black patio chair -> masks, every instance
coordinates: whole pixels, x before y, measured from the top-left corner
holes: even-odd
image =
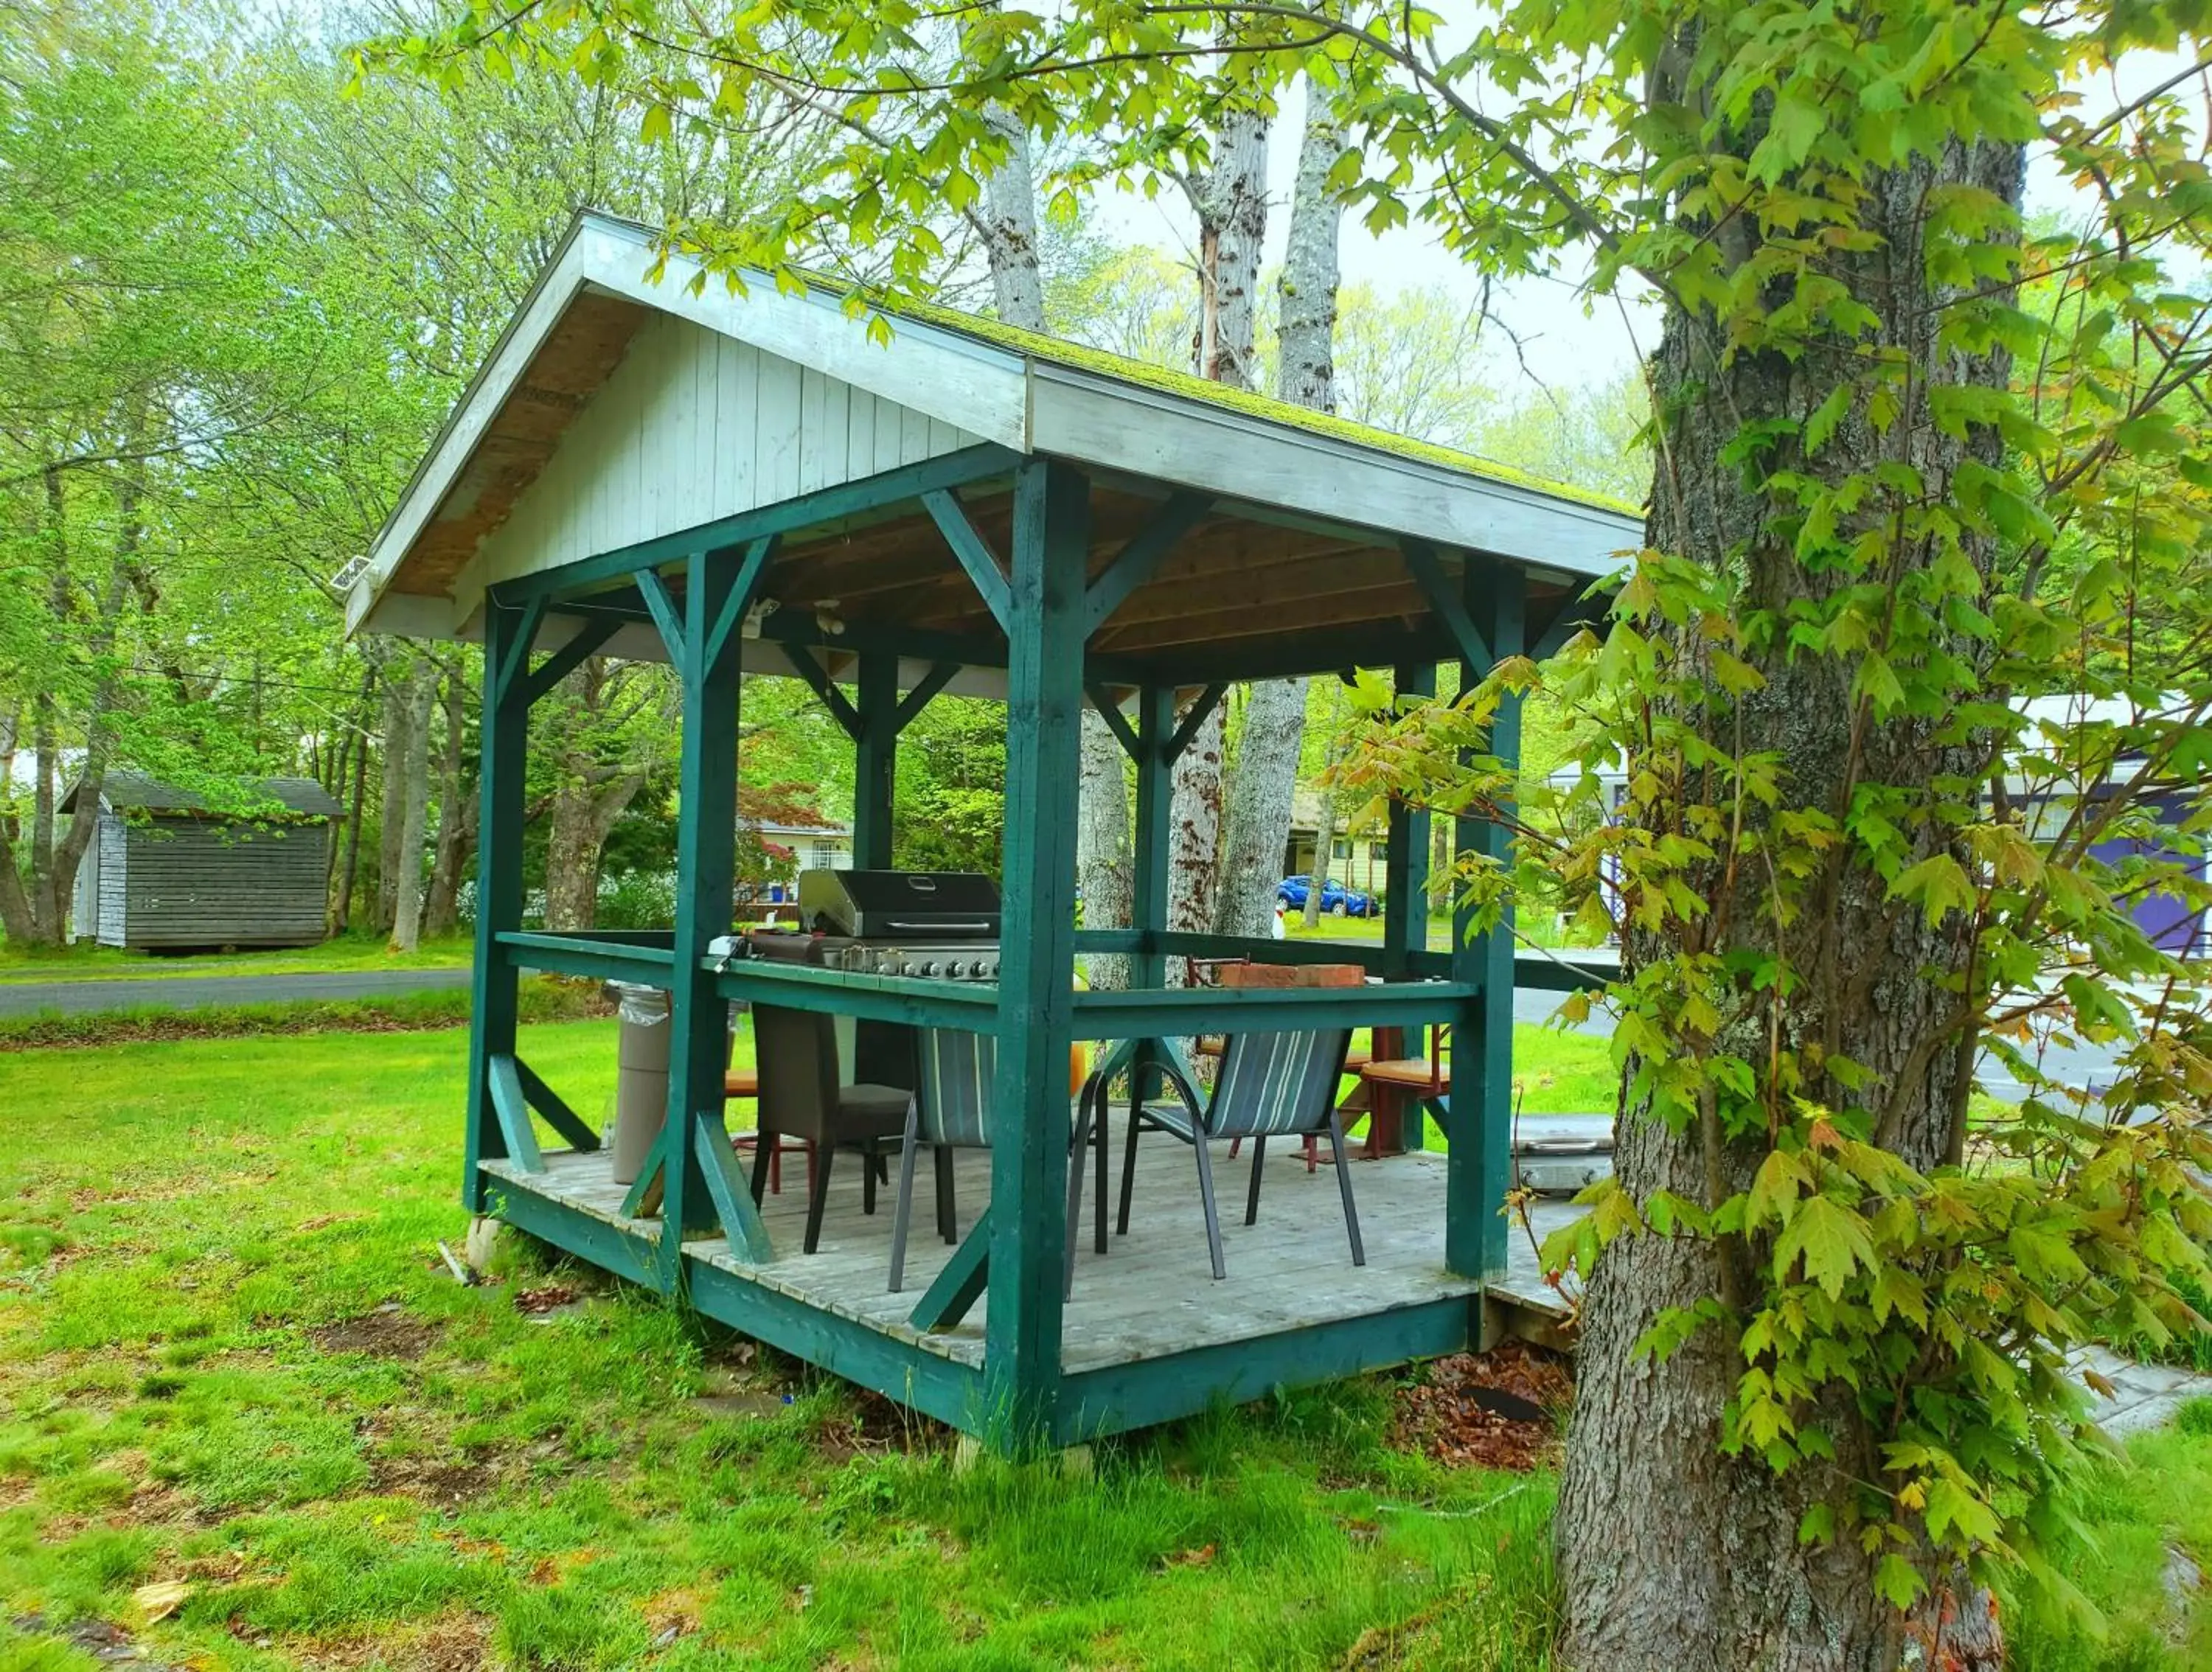
[[[1254,1149],[1245,1225],[1256,1222],[1267,1141],[1271,1137],[1329,1136],[1353,1264],[1363,1268],[1364,1256],[1337,1104],[1337,1091],[1352,1039],[1350,1029],[1233,1035],[1225,1041],[1211,1096],[1203,1097],[1181,1067],[1158,1052],[1138,1060],[1119,1052],[1101,1064],[1084,1089],[1076,1143],[1084,1142],[1094,1116],[1103,1137],[1107,1107],[1106,1080],[1125,1069],[1131,1073],[1130,1113],[1117,1217],[1117,1233],[1128,1233],[1138,1138],[1143,1130],[1165,1131],[1194,1150],[1213,1277],[1222,1280],[1226,1274],[1208,1146],[1212,1142],[1250,1139]],[[1182,1103],[1147,1103],[1143,1097],[1143,1075],[1155,1072]],[[1079,1211],[1080,1175],[1071,1183],[1066,1283],[1072,1294],[1073,1230]]]
[[[758,1151],[750,1187],[757,1205],[782,1140],[795,1139],[810,1142],[815,1150],[803,1251],[817,1252],[833,1156],[840,1146],[860,1151],[864,1162],[863,1210],[873,1214],[878,1177],[888,1177],[885,1149],[899,1132],[911,1095],[899,1087],[841,1084],[834,1021],[830,1014],[773,1005],[754,1005],[758,1091]]]

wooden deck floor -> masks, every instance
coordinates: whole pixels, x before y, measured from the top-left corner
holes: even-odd
[[[1105,1256],[1092,1251],[1091,1192],[1087,1187],[1073,1296],[1063,1317],[1063,1367],[1072,1374],[1476,1294],[1483,1286],[1443,1269],[1443,1158],[1423,1153],[1354,1164],[1352,1176],[1369,1263],[1352,1266],[1334,1175],[1326,1164],[1310,1176],[1295,1146],[1277,1146],[1267,1159],[1258,1224],[1243,1225],[1250,1151],[1232,1163],[1224,1144],[1214,1150],[1228,1277],[1212,1279],[1191,1151],[1156,1133],[1141,1141],[1130,1234],[1109,1236]],[[801,1253],[806,1167],[795,1155],[785,1159],[782,1194],[767,1196],[763,1215],[778,1257],[757,1267],[738,1259],[721,1237],[688,1242],[686,1256],[969,1366],[981,1363],[986,1306],[981,1304],[957,1328],[926,1335],[912,1330],[906,1318],[952,1250],[936,1236],[927,1158],[918,1174],[903,1293],[886,1290],[893,1191],[879,1189],[877,1213],[863,1214],[859,1158],[838,1158],[817,1253]],[[483,1170],[512,1187],[563,1201],[636,1236],[658,1238],[658,1221],[623,1219],[606,1153],[550,1152],[540,1175],[489,1161]],[[1521,1304],[1556,1310],[1557,1299],[1540,1282],[1528,1238],[1516,1226],[1510,1240],[1510,1271],[1492,1292]],[[964,1234],[988,1199],[989,1157],[981,1152],[960,1152],[956,1161],[960,1230]],[[1573,1209],[1547,1204],[1537,1211],[1539,1234]],[[1119,1143],[1109,1171],[1109,1189],[1119,1191]]]

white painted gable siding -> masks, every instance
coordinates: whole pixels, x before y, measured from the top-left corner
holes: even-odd
[[[641,325],[613,376],[568,428],[551,461],[485,543],[472,569],[478,586],[561,565],[660,535],[976,445],[980,437],[863,389],[670,314],[657,314]]]

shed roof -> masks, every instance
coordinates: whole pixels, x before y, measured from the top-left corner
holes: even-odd
[[[120,812],[179,813],[214,812],[220,817],[233,816],[229,809],[215,807],[203,795],[135,772],[112,769],[102,780],[100,800],[108,809]],[[342,816],[343,807],[319,782],[308,778],[286,776],[239,782],[241,799],[276,801],[291,812],[312,818],[335,818]],[[60,806],[63,812],[75,813],[83,786],[80,784],[70,791]]]
[[[1476,458],[946,309],[900,305],[886,344],[827,288],[787,291],[757,273],[738,293],[679,256],[656,276],[656,240],[647,228],[588,211],[581,216],[418,468],[375,544],[349,601],[349,626],[428,636],[471,636],[486,587],[712,525],[821,486],[961,451],[999,449],[1007,474],[960,490],[978,531],[1002,543],[1009,533],[1012,461],[1045,455],[1078,464],[1093,481],[1093,575],[1177,493],[1197,496],[1206,508],[1152,580],[1126,597],[1091,641],[1100,658],[1163,674],[1188,665],[1201,648],[1238,641],[1249,665],[1331,664],[1326,641],[1360,628],[1379,650],[1429,648],[1430,605],[1395,550],[1402,540],[1433,545],[1448,571],[1473,552],[1524,568],[1540,614],[1613,569],[1643,532],[1634,509]],[[991,634],[992,623],[929,517],[907,508],[787,529],[763,593],[786,611],[951,635]],[[825,401],[837,459],[775,482],[766,463],[789,464],[770,425],[819,424]],[[713,344],[737,344],[762,379],[759,402],[716,406]],[[711,482],[730,453],[734,423],[738,451],[763,463],[736,499]],[[874,459],[844,432],[848,405],[856,436],[864,405],[877,427]],[[778,666],[775,646],[746,646],[748,667]],[[884,453],[884,423],[905,423],[908,446]],[[790,392],[774,416],[766,392],[771,368]],[[610,650],[654,654],[649,631]]]

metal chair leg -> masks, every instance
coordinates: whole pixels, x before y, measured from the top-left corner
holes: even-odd
[[[916,1155],[919,1147],[918,1116],[911,1099],[906,1121],[898,1189],[894,1211],[888,1289],[890,1293],[901,1292]],[[937,1152],[941,1158],[945,1152],[940,1149]]]
[[[957,1245],[958,1240],[957,1226],[957,1206],[955,1195],[954,1156],[949,1146],[933,1146],[938,1231],[942,1239],[948,1245]]]
[[[1097,1098],[1096,1120],[1091,1136],[1096,1153],[1094,1250],[1099,1256],[1108,1253],[1109,1152],[1110,1146],[1109,1114],[1110,1103],[1106,1088],[1102,1085]]]
[[[781,1138],[763,1125],[757,1131],[755,1145],[755,1163],[750,1182],[751,1195],[757,1208],[763,1202],[763,1191],[769,1180],[775,1158],[779,1152]]]
[[[836,1147],[833,1143],[817,1142],[803,1246],[804,1252],[811,1256],[817,1251],[820,1229]]]
[[[1118,1234],[1125,1236],[1128,1233],[1132,1205],[1134,1168],[1141,1116],[1139,1105],[1133,1097],[1129,1116],[1125,1148],[1124,1167],[1121,1183],[1116,1231]]]
[[[1072,1298],[1076,1247],[1081,1221],[1081,1203],[1092,1117],[1092,1097],[1091,1087],[1086,1085],[1079,1100],[1077,1124],[1071,1145],[1070,1164],[1067,1169],[1067,1190],[1064,1240],[1063,1301]]]
[[[1364,1267],[1365,1262],[1362,1239],[1358,1219],[1340,1119],[1334,1110],[1329,1116],[1330,1138],[1354,1267]]]
[[[1267,1140],[1264,1134],[1255,1137],[1255,1148],[1248,1193],[1247,1213],[1244,1222],[1249,1227],[1255,1223],[1261,1189]]]
[[[929,1160],[938,1183],[938,1236],[956,1246],[960,1241],[960,1211],[953,1201],[953,1152],[939,1142],[929,1149]]]
[[[879,1159],[876,1140],[872,1139],[866,1141],[863,1152],[863,1204],[865,1215],[872,1216],[876,1210],[877,1170]]]
[[[1213,1276],[1216,1280],[1225,1280],[1225,1264],[1208,1151],[1208,1142],[1203,1127],[1195,1128],[1193,1146],[1195,1153]]]

